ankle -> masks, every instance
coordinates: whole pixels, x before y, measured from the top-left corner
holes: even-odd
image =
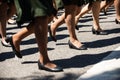
[[[101,28],[97,26],[93,26],[93,29],[97,31],[102,31],[102,29]]]
[[[120,22],[120,18],[117,18],[117,21]]]
[[[13,35],[12,38],[13,42],[18,43],[20,44],[21,40],[21,39]]]

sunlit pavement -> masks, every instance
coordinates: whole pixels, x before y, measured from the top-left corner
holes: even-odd
[[[120,80],[120,47],[118,47],[118,48],[114,50],[111,54],[106,57],[101,61],[95,65],[84,74],[77,79],[78,80]]]

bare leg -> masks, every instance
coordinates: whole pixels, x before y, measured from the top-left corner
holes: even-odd
[[[79,15],[80,11],[81,13],[82,6],[77,6],[76,11],[76,16]]]
[[[15,24],[16,22],[16,20],[10,18],[15,14],[16,14],[16,9],[14,3],[9,3],[8,5],[7,18],[7,22],[10,24]]]
[[[93,2],[92,6],[93,18],[93,26],[95,30],[101,31],[101,29],[99,23],[99,19],[100,7],[100,1],[97,1]]]
[[[92,6],[88,3],[87,5],[86,3],[85,7],[84,5],[78,15],[75,16],[75,24],[76,26],[78,22],[81,17],[90,11]]]
[[[27,27],[22,28],[20,31],[12,36],[13,40],[12,38],[13,42],[13,43],[17,51],[20,52],[20,46],[21,40],[28,36],[34,32],[34,24],[33,23],[29,23],[31,24]]]
[[[77,6],[73,5],[68,5],[70,6],[65,6],[65,22],[66,22],[69,33],[70,37],[70,40],[72,43],[73,44],[77,47],[81,47],[82,46],[81,42],[78,41],[75,31],[75,21],[74,23],[75,19],[76,12],[75,11]]]
[[[65,14],[64,12],[61,16],[52,23],[51,24],[51,28],[50,26],[52,34],[54,37],[56,35],[56,31],[58,27],[64,23],[65,23],[64,18],[65,20]]]
[[[106,1],[101,1],[100,7],[100,11],[104,10],[105,15],[106,13],[105,12],[107,11],[108,7],[110,7],[114,2],[114,0],[107,1],[105,0]]]
[[[57,27],[64,23],[64,20],[67,26],[70,37],[70,41],[75,47],[79,48],[84,45],[80,44],[82,43],[78,41],[80,40],[78,40],[75,32],[75,19],[76,11],[74,10],[77,10],[77,6],[75,5],[67,5],[69,6],[64,6],[65,8],[65,13],[60,16],[51,26],[51,31],[53,36],[55,36],[56,29],[59,28]]]
[[[6,34],[6,25],[7,13],[7,3],[2,3],[0,6],[0,20],[1,24],[0,29],[0,33],[2,38],[2,42],[5,42]],[[7,43],[6,42],[6,44],[7,44]]]
[[[100,26],[99,24],[99,20],[100,6],[100,1],[95,1],[95,3],[94,1],[92,5],[93,17],[93,24],[92,33],[98,35],[107,35],[107,32],[103,31]]]
[[[120,23],[120,0],[114,0],[114,3],[116,11],[116,18]]]
[[[112,2],[109,2],[105,8],[105,11],[107,11],[107,10],[110,6],[114,4],[114,0],[110,1]]]
[[[52,63],[48,57],[47,50],[47,30],[48,20],[45,16],[44,19],[42,16],[42,19],[40,18],[37,19],[31,23],[30,24],[28,27],[23,28],[17,33],[12,36],[13,42],[14,45],[17,51],[20,51],[20,43],[22,39],[23,39],[29,35],[35,32],[36,39],[38,44],[38,48],[40,51],[40,62],[46,66],[47,67],[52,68],[56,67],[56,65]]]
[[[108,4],[106,0],[105,1],[101,1],[100,6],[100,10],[101,12],[104,8],[105,10],[105,8]]]
[[[16,12],[16,9],[14,3],[11,3],[7,6],[9,7],[7,13],[7,20],[11,18]]]
[[[46,67],[53,68],[57,66],[51,62],[48,56],[47,49],[47,44],[48,40],[47,35],[48,29],[47,25],[48,27],[48,17],[40,17],[36,19],[35,22],[35,27],[34,28],[36,40],[38,44],[38,48],[40,52],[40,58],[39,58],[42,65],[43,63]]]

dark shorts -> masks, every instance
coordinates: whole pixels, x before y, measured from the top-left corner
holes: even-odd
[[[115,0],[106,0],[106,2],[110,2]]]
[[[55,0],[57,10],[58,9],[59,11],[59,9],[63,9],[64,7],[63,1],[61,0]]]
[[[52,0],[30,0],[31,2],[32,10],[33,8],[34,17],[39,16],[47,16],[48,15],[49,16],[53,14],[55,14],[55,9],[54,9]]]
[[[79,1],[80,0],[62,0],[64,5],[64,6],[71,5],[77,5]]]
[[[9,3],[14,3],[14,0],[8,0]]]
[[[4,3],[8,1],[6,0],[0,0],[0,2]]]
[[[18,19],[17,17],[17,22],[22,23],[27,22],[35,18],[36,17],[45,16],[49,16],[53,15],[57,13],[54,8],[53,5],[52,0],[14,0],[14,2],[16,7],[17,13]]]
[[[56,1],[56,5],[58,9],[63,9],[65,7],[63,6],[74,5],[78,5],[79,2],[80,4],[82,0],[54,0]]]
[[[79,0],[77,4],[77,6],[81,6],[85,4],[85,1],[83,0]]]
[[[79,0],[78,4],[76,5],[81,6],[85,4],[89,4],[88,3],[92,4],[92,2],[97,1],[102,1],[100,0]]]

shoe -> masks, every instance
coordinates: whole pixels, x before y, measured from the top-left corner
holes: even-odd
[[[14,20],[10,20],[9,19],[8,24],[13,25],[17,24],[16,23],[16,21]]]
[[[104,15],[107,15],[107,12],[104,8],[103,13],[104,11]]]
[[[8,24],[12,25],[16,24],[16,21],[17,17],[18,16],[14,15],[8,20]]]
[[[7,40],[5,41],[10,42],[10,44],[12,48],[13,52],[18,58],[22,58],[22,56],[20,52],[16,50],[14,44],[13,43],[12,36],[5,39]]]
[[[48,28],[49,34],[52,40],[56,42],[57,40],[52,34],[50,27],[50,25]]]
[[[0,33],[0,38],[2,38],[1,34]]]
[[[79,28],[76,24],[75,29],[78,30],[79,30]]]
[[[82,45],[82,46],[78,48],[71,43],[70,40],[68,41],[69,47],[70,48],[78,50],[87,50],[87,47],[84,45]]]
[[[51,68],[45,67],[43,64],[42,65],[38,59],[38,68],[44,70],[52,72],[60,72],[64,70],[62,68],[58,66],[54,68]]]
[[[116,24],[120,24],[120,23],[116,18],[115,20]]]
[[[93,28],[92,29],[92,33],[98,35],[107,35],[108,33],[104,31],[98,31]]]
[[[6,47],[11,47],[11,45],[10,44],[6,42],[6,39],[5,41],[1,41],[2,45]]]

